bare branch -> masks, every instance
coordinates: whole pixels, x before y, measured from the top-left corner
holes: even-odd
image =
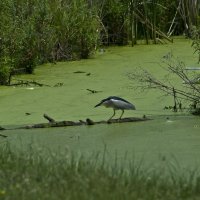
[[[193,73],[193,77],[188,71],[184,70],[186,69],[185,64],[172,56],[167,56],[165,57],[164,58],[164,62],[167,67],[165,69],[170,73],[164,77],[166,78],[161,80],[155,77],[145,69],[141,68],[135,72],[128,75],[129,79],[132,80],[136,80],[140,84],[137,88],[142,88],[143,90],[148,89],[157,89],[162,91],[167,95],[171,95],[174,99],[174,110],[175,112],[177,106],[177,102],[182,102],[179,100],[183,99],[188,101],[196,105],[200,103],[200,86],[191,80],[195,79],[194,78],[195,73]],[[179,86],[175,86],[174,79],[170,79],[170,75],[174,75],[179,78],[180,82],[178,82],[181,84],[175,84]]]

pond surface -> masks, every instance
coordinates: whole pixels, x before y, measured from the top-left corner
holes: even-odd
[[[57,120],[71,120],[75,121],[84,120],[90,118],[95,121],[108,119],[113,113],[112,109],[107,109],[103,107],[93,108],[100,100],[109,96],[119,96],[126,99],[136,105],[136,111],[125,111],[124,117],[142,117],[144,114],[153,119],[145,122],[103,125],[57,128],[40,129],[32,130],[10,130],[1,132],[9,137],[5,139],[0,137],[0,144],[2,145],[9,142],[13,148],[22,149],[27,150],[31,145],[35,148],[43,147],[55,151],[64,151],[67,149],[74,152],[88,156],[96,152],[106,152],[109,161],[113,161],[117,155],[118,159],[124,159],[125,155],[127,160],[133,159],[146,161],[153,166],[160,165],[165,159],[169,162],[176,162],[185,167],[190,166],[194,167],[200,164],[200,118],[191,116],[184,112],[175,114],[168,110],[162,109],[166,106],[173,105],[173,98],[164,96],[160,91],[142,91],[135,90],[134,86],[138,84],[133,80],[128,79],[127,74],[131,73],[140,66],[148,70],[156,76],[160,77],[164,76],[165,72],[162,67],[161,58],[169,52],[171,52],[185,62],[187,66],[197,66],[197,55],[193,54],[190,41],[177,38],[173,44],[161,45],[143,45],[132,47],[112,47],[106,50],[104,54],[98,53],[93,59],[63,63],[42,65],[37,68],[34,75],[23,75],[14,77],[14,79],[32,80],[53,86],[58,83],[63,83],[62,87],[0,87],[0,104],[1,108],[0,117],[0,123],[1,127],[12,128],[23,125],[46,122],[42,115],[45,113]],[[90,93],[87,89],[99,91],[99,93]],[[116,113],[116,117],[120,116],[121,112]],[[73,73],[78,71],[82,71],[86,73]]]
[[[161,164],[163,160],[172,163],[178,164],[183,167],[197,167],[200,163],[199,155],[200,149],[200,132],[199,121],[196,117],[180,116],[170,116],[168,120],[164,117],[155,118],[151,121],[132,123],[116,124],[74,127],[56,128],[25,130],[4,131],[3,134],[10,136],[6,139],[0,139],[1,144],[10,143],[13,148],[26,151],[29,150],[30,146],[35,149],[52,150],[56,152],[62,151],[63,152],[68,151],[77,153],[78,155],[82,154],[89,157],[93,154],[103,153],[106,148],[106,156],[109,162],[114,162],[116,155],[117,155],[118,160],[122,160],[126,157],[126,161],[141,161],[148,165],[156,166]]]

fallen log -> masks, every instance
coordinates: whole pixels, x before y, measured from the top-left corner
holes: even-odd
[[[118,119],[113,119],[106,121],[107,120],[98,121],[96,122],[88,118],[85,121],[81,120],[77,121],[79,122],[71,121],[56,121],[47,115],[46,114],[42,115],[50,122],[48,123],[42,123],[30,125],[28,125],[24,127],[19,127],[25,129],[42,128],[58,127],[73,126],[89,125],[104,124],[120,123],[133,122],[138,122],[150,120],[152,119],[146,117],[145,115],[141,118],[133,117]]]
[[[8,137],[8,136],[1,134],[0,133],[0,137],[4,137],[4,138]],[[3,130],[5,129],[0,129]]]
[[[121,123],[134,122],[138,122],[150,120],[152,119],[146,117],[145,115],[142,117],[141,118],[137,117],[131,117],[119,119],[104,120],[98,121],[96,122],[88,118],[84,121],[85,120],[79,120],[78,122],[74,121],[65,121],[67,120],[61,121],[56,121],[51,117],[50,117],[46,114],[44,114],[43,117],[49,121],[46,123],[41,123],[29,125],[24,126],[20,127],[14,128],[14,130],[17,129],[28,129],[43,128],[58,127],[75,126],[87,125],[89,126],[99,124],[106,124]],[[6,129],[1,127],[0,131],[1,130],[12,130],[10,129]],[[2,134],[1,136],[3,136]]]

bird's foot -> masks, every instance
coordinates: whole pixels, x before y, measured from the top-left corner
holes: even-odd
[[[121,120],[121,118],[118,118],[118,122],[122,121]]]
[[[112,123],[112,118],[109,118],[107,121],[107,123]]]

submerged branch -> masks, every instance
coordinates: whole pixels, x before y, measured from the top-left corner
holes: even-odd
[[[28,87],[29,86],[42,87],[46,86],[47,87],[60,87],[64,85],[64,83],[61,83],[59,82],[52,86],[47,84],[45,84],[32,80],[27,80],[15,79],[15,82],[14,83],[10,83],[8,86],[24,86]]]
[[[7,86],[33,86],[31,85],[35,86],[44,87],[42,86],[52,87],[49,85],[40,83],[36,81],[30,80],[32,81],[24,80],[18,80],[20,79],[16,80],[18,82],[14,83],[13,83]]]

